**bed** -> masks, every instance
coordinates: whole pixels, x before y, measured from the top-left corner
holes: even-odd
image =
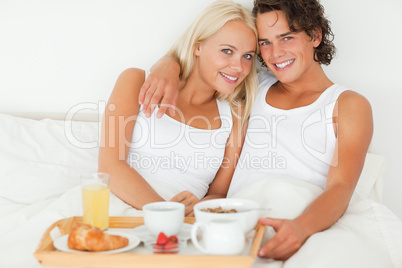
[[[119,73],[130,67],[150,68],[155,61],[161,57],[200,11],[214,0],[129,0],[100,1],[96,0],[18,0],[1,0],[0,8],[0,148],[0,268],[41,268],[33,254],[45,230],[58,220],[82,214],[79,181],[80,173],[96,171],[100,130],[99,123],[99,106],[104,106]],[[324,69],[335,82],[354,89],[368,98],[373,108],[375,131],[362,175],[347,212],[333,227],[310,238],[300,251],[286,262],[256,259],[253,267],[284,268],[373,267],[402,267],[402,184],[400,179],[402,156],[402,129],[399,118],[402,114],[400,72],[401,53],[397,53],[402,38],[394,33],[394,28],[402,27],[399,12],[402,7],[402,1],[387,0],[385,5],[363,5],[361,1],[335,0],[321,0],[333,28],[338,53],[336,59]],[[314,197],[320,193],[319,189],[291,178],[272,176],[258,182],[238,193],[236,197],[252,199],[272,209],[270,216],[288,218],[296,217]],[[110,216],[141,216],[142,212],[130,207],[111,194]],[[393,42],[383,42],[383,38],[373,38],[373,30],[392,37]],[[158,185],[153,185],[164,198],[168,199],[172,194]],[[248,8],[252,8],[252,0],[235,0]],[[272,236],[272,229],[267,229],[265,240]],[[67,112],[74,112],[73,116],[67,116]],[[373,14],[381,16],[373,20]]]
[[[98,122],[69,121],[49,119],[35,120],[0,113],[0,138],[1,142],[0,157],[1,166],[0,173],[0,267],[37,268],[42,267],[33,254],[39,244],[41,237],[49,226],[60,219],[82,215],[79,179],[80,174],[97,170],[97,158],[100,126]],[[256,258],[253,267],[285,267],[402,267],[402,222],[382,202],[382,176],[384,169],[384,157],[369,153],[358,185],[347,212],[334,226],[327,230],[312,236],[294,256],[285,262]],[[255,200],[263,206],[268,206],[272,209],[270,217],[292,218],[298,215],[312,199],[320,193],[321,189],[307,183],[285,177],[271,176],[259,181],[238,193],[235,197]],[[135,210],[112,194],[110,201],[110,216],[142,216],[142,211]],[[167,199],[173,195],[164,188],[154,185],[158,192]],[[267,228],[265,240],[269,238],[274,232]]]

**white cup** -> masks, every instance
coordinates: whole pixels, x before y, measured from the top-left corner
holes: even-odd
[[[144,223],[150,233],[155,236],[158,236],[160,232],[164,233],[168,236],[173,235],[177,235],[182,227],[184,220],[185,211],[185,207],[182,203],[174,202],[167,202],[157,202],[149,203],[143,206],[144,219]]]
[[[215,255],[236,255],[242,252],[245,245],[245,235],[241,226],[238,221],[234,220],[228,220],[226,219],[218,220],[215,219],[207,222],[195,222],[192,227],[191,234],[191,238],[194,245],[200,250],[205,253]],[[202,237],[202,245],[198,239],[198,230],[203,228]]]

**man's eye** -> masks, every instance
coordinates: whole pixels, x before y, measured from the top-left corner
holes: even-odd
[[[270,42],[268,41],[264,41],[266,42],[262,42],[261,41],[260,46],[265,46],[270,44]]]
[[[289,36],[284,38],[285,41],[292,40],[294,38]]]
[[[226,54],[232,54],[232,51],[229,49],[223,49],[222,51]]]

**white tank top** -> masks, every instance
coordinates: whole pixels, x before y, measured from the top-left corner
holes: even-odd
[[[322,188],[325,187],[327,176],[334,152],[336,141],[333,125],[333,119],[334,107],[339,95],[347,89],[335,84],[325,90],[314,103],[307,106],[286,110],[275,108],[266,103],[266,95],[269,89],[278,80],[272,75],[262,71],[259,75],[259,91],[252,111],[244,145],[228,193],[228,197],[248,185],[270,174],[279,174],[291,176],[309,182]]]
[[[221,128],[213,130],[198,129],[182,123],[166,115],[159,119],[155,117],[158,109],[157,107],[150,118],[146,118],[141,108],[138,114],[134,128],[127,163],[137,171],[138,171],[145,180],[159,183],[171,190],[173,194],[177,194],[183,191],[189,191],[200,199],[207,193],[210,184],[214,179],[224,157],[225,147],[233,125],[231,110],[228,101],[217,101],[218,109],[220,114]]]

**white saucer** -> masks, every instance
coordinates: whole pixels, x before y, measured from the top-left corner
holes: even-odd
[[[113,235],[118,235],[126,238],[130,240],[127,246],[122,248],[113,250],[103,251],[90,252],[90,253],[96,253],[107,254],[118,253],[127,251],[132,249],[136,247],[140,244],[140,240],[136,235],[128,233],[118,232],[112,232],[106,231],[106,233]],[[64,236],[57,238],[53,243],[54,247],[60,251],[78,253],[89,253],[88,251],[75,250],[68,247],[67,243],[69,235],[64,235]]]
[[[144,242],[148,240],[155,238],[154,237],[148,230],[145,225],[141,225],[137,227],[136,227],[131,230],[131,233],[138,237],[142,242]],[[177,236],[179,240],[189,240],[191,237],[191,232],[192,224],[184,223],[180,231]]]

